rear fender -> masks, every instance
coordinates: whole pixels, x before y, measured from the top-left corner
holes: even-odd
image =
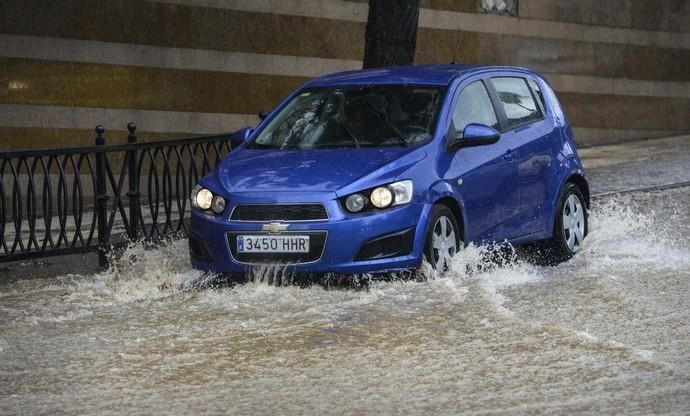
[[[549,208],[550,215],[547,215],[548,222],[545,226],[548,236],[553,235],[553,229],[555,222],[557,206],[561,193],[568,182],[571,182],[573,177],[580,177],[586,184],[587,182],[586,176],[579,161],[575,157],[571,157],[563,161],[564,167],[563,171],[567,172],[559,178],[558,187],[558,192],[554,193],[554,198],[550,201]],[[585,203],[589,209],[590,203],[588,196],[589,192],[588,188],[582,190],[582,191],[586,200]]]

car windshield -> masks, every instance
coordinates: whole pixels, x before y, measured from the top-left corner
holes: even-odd
[[[296,96],[275,116],[248,147],[258,149],[266,148],[277,149],[321,149],[345,147],[367,147],[410,146],[426,142],[433,134],[444,92],[442,87],[399,85],[380,85],[376,86],[350,86],[307,89]]]

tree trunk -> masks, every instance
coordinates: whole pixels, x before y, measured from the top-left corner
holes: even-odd
[[[369,0],[369,11],[365,37],[365,45],[364,68],[369,68],[412,64],[414,60],[419,12],[419,0]]]

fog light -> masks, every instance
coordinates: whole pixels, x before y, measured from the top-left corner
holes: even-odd
[[[363,209],[365,205],[365,201],[364,197],[360,194],[353,194],[348,197],[345,202],[346,207],[349,211],[354,213],[359,212]]]
[[[226,202],[224,198],[220,196],[216,195],[217,196],[214,196],[212,200],[211,207],[212,211],[217,214],[220,214],[225,210]]]
[[[373,190],[371,194],[371,201],[374,206],[380,209],[385,208],[391,205],[393,201],[393,195],[391,191],[387,188],[383,187],[380,187]]]
[[[196,198],[197,206],[202,210],[207,210],[211,208],[213,198],[213,194],[208,190],[204,188],[197,193]]]

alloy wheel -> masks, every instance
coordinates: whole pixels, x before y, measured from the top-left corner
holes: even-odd
[[[443,215],[439,217],[434,225],[432,239],[432,243],[434,267],[439,272],[447,270],[451,258],[457,251],[457,244],[456,233],[452,221],[446,216]]]
[[[573,194],[569,195],[563,208],[562,218],[563,234],[568,249],[573,253],[579,251],[582,242],[584,238],[585,226],[585,213],[581,202],[577,196]]]

